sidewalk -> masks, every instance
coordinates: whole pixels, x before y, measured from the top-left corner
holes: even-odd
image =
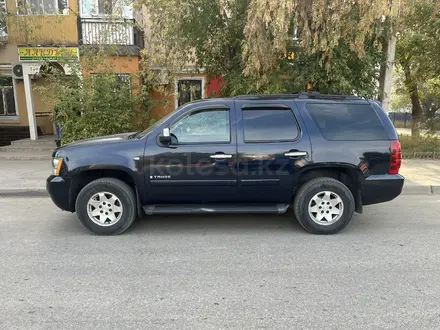
[[[0,196],[21,195],[46,195],[45,181],[51,172],[51,167],[50,160],[38,161],[39,160],[16,161],[12,160],[4,161],[0,161]],[[440,194],[440,161],[418,160],[403,160],[402,167],[400,173],[406,178],[403,194]]]
[[[0,160],[0,196],[17,195],[23,196],[26,195],[47,195],[45,186],[46,182],[46,178],[50,175],[52,170],[50,160],[27,160],[23,161],[7,160]]]
[[[402,167],[399,173],[405,177],[404,194],[440,194],[440,160],[403,160]]]

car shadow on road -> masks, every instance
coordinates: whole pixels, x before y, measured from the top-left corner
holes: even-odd
[[[291,209],[285,214],[280,215],[266,214],[209,214],[161,215],[145,216],[141,219],[137,219],[124,235],[161,234],[192,232],[216,233],[255,232],[290,232],[303,234],[307,234],[297,221]],[[57,226],[59,230],[75,234],[87,233],[78,220],[75,214],[65,214],[68,218],[58,222]],[[362,216],[355,214],[352,222],[342,232],[349,232],[356,231],[356,227],[368,227],[368,222],[362,221]]]
[[[151,232],[162,232],[166,231],[191,232],[197,231],[212,232],[256,231],[302,231],[302,229],[294,217],[293,212],[290,211],[285,214],[280,215],[266,214],[212,214],[208,215],[204,214],[168,215],[161,215],[147,216],[137,220],[130,229],[130,233]]]

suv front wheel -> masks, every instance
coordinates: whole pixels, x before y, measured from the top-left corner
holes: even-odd
[[[337,180],[326,177],[322,177],[308,181],[300,188],[295,197],[293,206],[295,215],[298,221],[305,230],[315,234],[333,234],[338,232],[344,228],[352,219],[355,207],[355,202],[352,193],[344,184]]]
[[[78,218],[84,227],[93,233],[99,235],[115,235],[120,234],[127,230],[136,218],[136,198],[132,188],[122,181],[114,178],[102,178],[91,182],[84,187],[80,192],[76,201],[76,210]]]

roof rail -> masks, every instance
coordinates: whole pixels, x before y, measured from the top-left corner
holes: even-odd
[[[322,94],[318,92],[302,92],[298,94],[297,94],[299,99],[320,99],[341,100],[360,100],[361,98],[357,96],[348,95],[328,94]]]
[[[248,95],[242,95],[234,96],[233,99],[236,99],[241,100],[239,99],[247,100],[251,100],[256,99],[254,100],[263,99],[274,99],[279,98],[288,99],[295,98],[295,95],[291,94],[252,94]]]
[[[298,92],[300,93],[284,94],[267,94],[245,95],[241,95],[233,97],[233,99],[244,100],[255,100],[286,99],[292,99],[296,98],[299,99],[317,99],[340,100],[359,100],[363,99],[357,96],[330,94],[322,94],[318,92]]]

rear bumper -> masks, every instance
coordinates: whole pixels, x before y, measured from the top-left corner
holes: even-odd
[[[365,179],[362,185],[362,205],[368,205],[390,201],[392,200],[401,194],[404,183],[404,177],[400,175],[372,175]]]
[[[63,210],[68,211],[73,211],[70,207],[70,179],[63,178],[58,176],[51,175],[47,178],[46,183],[46,188],[52,200],[56,206]]]

